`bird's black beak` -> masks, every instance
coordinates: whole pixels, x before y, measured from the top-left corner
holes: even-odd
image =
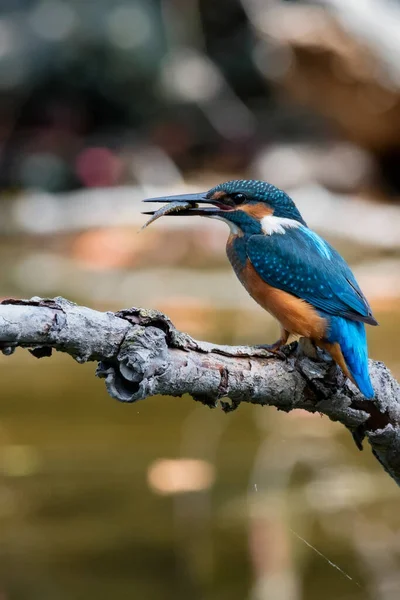
[[[151,198],[143,200],[143,202],[156,203],[163,203],[167,204],[176,203],[188,204],[192,205],[176,211],[169,213],[169,215],[180,216],[194,215],[205,216],[213,216],[220,213],[217,202],[207,197],[207,192],[203,192],[199,193],[175,195],[162,197]],[[141,214],[154,215],[156,211],[146,211]],[[207,204],[212,206],[197,206],[200,204]]]

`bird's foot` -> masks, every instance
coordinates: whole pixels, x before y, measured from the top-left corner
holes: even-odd
[[[283,360],[286,360],[287,356],[286,355],[282,349],[284,345],[280,340],[272,344],[267,344],[257,345],[256,348],[259,349],[265,350],[273,354],[274,354],[278,357]]]

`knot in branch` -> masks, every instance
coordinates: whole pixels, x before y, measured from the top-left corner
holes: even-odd
[[[168,349],[165,332],[155,326],[148,326],[134,325],[127,333],[122,342],[120,349],[116,358],[110,361],[100,361],[96,373],[99,377],[104,378],[108,392],[114,398],[123,402],[134,402],[152,395],[154,384],[153,379],[164,373],[168,367]]]

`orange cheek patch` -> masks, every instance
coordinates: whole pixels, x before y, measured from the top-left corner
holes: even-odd
[[[272,215],[273,211],[271,207],[264,203],[260,202],[255,204],[247,204],[243,206],[239,206],[237,210],[241,210],[257,220],[261,220],[264,217]]]
[[[226,197],[226,193],[223,191],[217,191],[211,196],[210,200],[221,200],[225,198]]]

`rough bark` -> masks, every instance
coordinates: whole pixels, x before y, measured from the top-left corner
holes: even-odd
[[[383,363],[370,361],[370,371],[376,395],[375,401],[367,401],[350,381],[346,380],[335,365],[306,344],[291,344],[282,356],[276,356],[261,348],[224,346],[195,340],[188,335],[178,331],[167,317],[158,311],[134,308],[116,312],[100,312],[74,304],[62,298],[49,299],[33,298],[29,300],[3,300],[0,304],[0,343],[3,354],[11,354],[17,346],[27,348],[38,358],[50,356],[53,349],[68,353],[79,362],[98,361],[97,375],[104,379],[109,394],[120,401],[134,402],[156,394],[178,396],[188,393],[196,400],[214,408],[219,403],[224,411],[234,410],[242,402],[273,406],[287,412],[297,408],[324,414],[334,421],[339,421],[349,429],[361,450],[363,438],[367,438],[377,459],[394,480],[400,485],[400,387]]]

